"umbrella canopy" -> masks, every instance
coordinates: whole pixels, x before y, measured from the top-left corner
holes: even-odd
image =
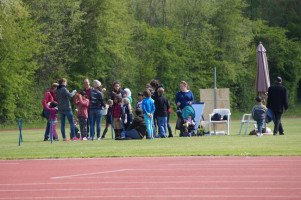
[[[255,92],[257,92],[259,96],[266,99],[267,97],[267,93],[268,89],[270,86],[270,79],[269,75],[268,64],[266,54],[266,50],[262,44],[261,41],[257,48],[256,53],[257,51],[257,72],[255,86]]]

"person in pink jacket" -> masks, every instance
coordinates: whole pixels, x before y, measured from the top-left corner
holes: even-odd
[[[46,109],[49,113],[49,117],[48,121],[50,125],[52,120],[52,133],[55,141],[59,141],[58,136],[56,129],[57,125],[57,112],[58,114],[57,105],[58,105],[56,101],[52,101],[49,106],[47,103],[46,108]]]
[[[73,104],[78,106],[77,117],[79,121],[79,122],[81,137],[82,140],[87,140],[88,135],[87,126],[88,114],[89,100],[87,97],[86,93],[83,91],[81,92],[75,96],[74,102],[75,103]]]
[[[59,84],[58,83],[54,83],[50,86],[52,87],[45,93],[42,103],[43,107],[43,118],[44,116],[47,120],[47,124],[44,136],[44,141],[48,141],[49,139],[50,128],[49,113],[46,109],[48,104],[52,102],[53,101],[57,101],[57,97],[56,96],[55,91]]]

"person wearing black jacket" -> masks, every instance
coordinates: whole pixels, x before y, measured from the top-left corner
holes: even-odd
[[[281,77],[277,77],[274,85],[270,86],[268,90],[268,95],[267,108],[271,110],[274,114],[275,118],[274,124],[274,128],[273,135],[277,135],[278,130],[279,131],[279,135],[284,135],[284,132],[283,127],[281,121],[281,117],[283,113],[283,106],[286,112],[288,109],[288,96],[286,86],[285,88],[282,84],[282,79]]]
[[[163,88],[159,88],[158,91],[158,97],[155,102],[155,116],[156,116],[158,121],[159,133],[157,137],[164,138],[168,137],[167,136],[167,121],[168,109],[171,107],[167,98],[163,96],[164,92],[164,90]]]
[[[143,114],[143,110],[138,108],[135,113],[136,115],[136,116],[133,120],[131,125],[127,128],[127,130],[122,132],[121,134],[121,138],[116,138],[117,140],[132,139],[143,139],[146,135],[147,132],[144,118]]]

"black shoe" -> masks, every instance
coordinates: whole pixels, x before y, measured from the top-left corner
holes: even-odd
[[[167,136],[169,137],[169,138],[174,136],[172,134]]]
[[[274,136],[277,136],[277,133],[273,133]]]
[[[44,138],[44,141],[49,141],[49,139],[48,138]]]
[[[284,131],[283,133],[279,133],[279,135],[285,135]]]

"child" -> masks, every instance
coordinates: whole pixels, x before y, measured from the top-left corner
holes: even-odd
[[[145,90],[143,93],[144,99],[142,102],[142,106],[144,117],[145,122],[147,129],[148,136],[147,139],[154,139],[153,134],[153,130],[152,126],[153,122],[153,115],[155,111],[155,108],[153,100],[149,97],[151,96],[151,92],[149,90]]]
[[[74,119],[75,133],[75,137],[73,138],[74,142],[75,140],[79,140],[80,138],[80,133],[81,135],[80,131],[79,122],[77,119]],[[71,133],[70,131],[70,140],[72,138]]]
[[[137,108],[142,109],[143,94],[144,93],[139,92],[138,95],[138,102],[136,104],[136,109],[139,109]]]
[[[76,96],[74,100],[74,105],[77,105],[78,107],[77,115],[79,122],[81,136],[81,140],[87,140],[88,134],[87,126],[88,114],[89,100],[85,92],[83,91],[76,95]]]
[[[52,138],[54,135],[55,141],[59,141],[58,136],[56,131],[57,121],[57,112],[58,114],[57,105],[58,105],[56,101],[52,101],[49,106],[47,103],[46,108],[46,109],[49,113],[49,119],[48,119],[51,124],[51,120],[52,122],[52,134],[53,132]],[[51,135],[51,132],[50,133]]]
[[[259,95],[256,99],[257,103],[252,109],[252,115],[254,119],[257,123],[258,129],[258,133],[255,135],[259,136],[263,136],[262,131],[263,122],[265,118],[265,114],[267,110],[267,107],[262,104],[262,100],[260,96]]]
[[[158,95],[158,96],[155,102],[155,116],[157,117],[158,121],[159,133],[157,137],[160,138],[166,138],[167,136],[167,117],[168,113],[169,105],[168,99],[164,96],[163,97],[164,91],[165,90],[161,87],[157,89]]]
[[[186,119],[185,118],[183,126],[184,128],[184,132],[187,133],[189,128],[188,128],[190,125],[195,126],[195,124],[194,120],[193,120],[191,115],[188,115]]]
[[[124,89],[123,98],[127,98],[126,97],[130,100],[130,105],[132,103],[131,92],[129,88],[126,88]]]
[[[115,134],[115,139],[120,137],[123,129],[121,122],[122,113],[121,102],[122,99],[121,96],[117,95],[114,98],[114,103],[112,107],[112,113],[111,113],[113,120],[113,126]]]
[[[111,123],[111,116],[112,112],[113,100],[109,99],[108,102],[109,107],[107,112],[106,119],[106,124],[105,129],[101,137],[101,139],[104,139],[106,134],[108,130],[108,128]]]
[[[117,95],[121,97],[122,99],[124,91],[122,90],[120,86],[120,82],[118,81],[114,81],[113,84],[113,88],[114,88],[110,95],[112,101],[113,99],[114,101],[114,97]]]
[[[123,118],[124,130],[128,130],[127,129],[130,125],[132,121],[132,108],[130,102],[131,101],[127,98],[124,98],[123,101],[123,109],[122,107]]]

